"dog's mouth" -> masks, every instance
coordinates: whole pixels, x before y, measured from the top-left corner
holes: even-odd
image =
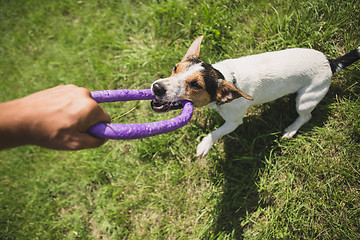
[[[179,101],[169,102],[164,101],[156,98],[151,101],[151,107],[155,112],[160,113],[167,112],[173,110],[175,110],[183,108],[183,106],[180,100]]]

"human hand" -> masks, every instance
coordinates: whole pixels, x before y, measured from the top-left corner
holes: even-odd
[[[98,147],[104,143],[106,139],[100,139],[92,136],[87,133],[87,129],[94,124],[101,122],[111,122],[110,117],[91,97],[89,90],[73,85],[62,85],[32,94],[23,98],[0,104],[1,111],[6,115],[1,114],[0,119],[0,146],[9,147],[27,144],[37,145],[53,149],[66,150],[77,150]],[[8,136],[3,137],[4,133]]]

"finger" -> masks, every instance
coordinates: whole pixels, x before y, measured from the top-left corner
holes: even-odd
[[[86,89],[88,88],[81,87],[77,87],[77,89],[81,95],[92,98],[90,90]]]
[[[109,123],[111,122],[111,119],[107,112],[102,108],[103,107],[98,106],[98,111],[100,112],[101,120],[100,122],[104,122]]]
[[[91,109],[92,109],[92,114],[94,117],[93,121],[95,121],[94,125],[95,124],[101,122],[111,122],[111,119],[107,112],[94,100],[93,101],[92,97],[89,104],[92,105],[88,107]],[[91,97],[90,93],[89,91],[89,94]]]
[[[78,113],[80,120],[77,125],[78,125],[78,131],[82,133],[86,133],[89,128],[94,125],[98,123],[106,123],[111,122],[111,119],[107,112],[101,107],[93,100],[86,99],[85,103],[79,103],[80,106],[81,104],[81,109],[79,113]]]
[[[69,145],[69,150],[79,150],[91,148],[96,148],[104,144],[107,140],[107,139],[98,138],[86,133],[79,133],[75,140],[71,143]]]
[[[98,138],[90,135],[91,134],[83,134],[83,141],[85,145],[83,145],[87,148],[95,148],[99,147],[104,144],[107,140],[107,139]]]
[[[88,129],[93,126],[99,123],[109,123],[111,122],[111,118],[110,117],[105,110],[100,107],[93,111],[91,118],[90,116],[88,120],[88,121],[84,127],[86,128],[80,129],[80,132],[85,133],[87,133]]]
[[[78,87],[79,90],[83,96],[86,96],[91,98],[93,106],[93,111],[95,111],[94,115],[96,116],[94,120],[96,122],[91,125],[91,126],[97,123],[102,122],[111,122],[111,119],[107,112],[93,99],[92,100],[91,92],[87,89],[82,87]]]

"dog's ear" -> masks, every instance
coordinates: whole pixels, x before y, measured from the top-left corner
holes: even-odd
[[[219,80],[218,87],[216,93],[215,100],[220,104],[228,103],[239,97],[244,97],[245,99],[253,101],[254,99],[250,96],[237,88],[234,83],[224,80]]]
[[[204,37],[204,35],[201,36],[194,40],[194,42],[192,43],[184,57],[183,56],[182,62],[187,60],[191,58],[199,59],[200,57],[200,46],[202,41]]]

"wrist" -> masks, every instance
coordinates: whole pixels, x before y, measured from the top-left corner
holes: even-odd
[[[25,112],[26,110],[23,106],[22,99],[18,99],[3,103],[0,103],[0,108],[1,112],[0,119],[0,148],[5,148],[18,146],[27,144],[31,144],[32,139],[29,133],[29,125],[27,121],[28,117],[27,117]]]

